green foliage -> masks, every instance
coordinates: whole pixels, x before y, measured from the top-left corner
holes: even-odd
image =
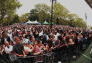
[[[74,22],[75,22],[75,26],[78,27],[87,27],[85,20],[84,22],[82,18],[76,18]]]
[[[86,23],[84,22],[82,18],[81,18],[75,14],[70,13],[64,6],[59,3],[55,3],[54,5],[53,12],[53,22],[57,24],[65,25],[69,25],[75,27],[86,27]],[[38,20],[40,22],[44,22],[45,20],[49,22],[50,24],[51,16],[51,7],[45,4],[37,4],[35,7],[35,8],[30,11],[30,15],[29,19],[33,21],[36,20]]]
[[[12,23],[17,23],[21,20],[19,20],[19,16],[18,15],[14,15],[14,17]]]
[[[23,14],[19,19],[19,22],[27,22],[29,18],[30,14],[28,13]]]
[[[30,19],[32,21],[38,20],[39,16],[38,18],[38,11],[36,9],[32,9],[30,12],[29,20]]]
[[[48,12],[50,12],[50,7],[48,5],[44,4],[38,4],[34,6],[36,7],[35,8],[38,12],[43,11],[47,13]]]
[[[79,18],[79,16],[77,16],[77,15],[72,13],[68,13],[66,16],[67,19],[69,20],[73,20],[77,18]]]
[[[54,10],[54,15],[57,17],[62,17],[66,16],[69,12],[64,6],[59,3],[55,3],[54,6],[54,8],[53,12]]]
[[[37,4],[35,7],[35,9],[39,12],[37,13],[38,15],[38,19],[41,23],[42,22],[48,19],[49,17],[50,19],[50,7],[48,5],[44,4]]]
[[[16,15],[16,12],[15,14],[16,9],[20,7],[21,6],[20,2],[19,2],[16,0],[0,0],[0,22],[3,26],[3,24],[6,25],[7,25],[20,22],[25,22],[29,20],[33,21],[37,20],[42,23],[43,22],[46,20],[47,21],[50,23],[51,23],[50,19],[51,21],[51,7],[45,4],[38,4],[34,6],[36,7],[29,12],[31,13],[27,13],[19,17],[20,16]],[[78,18],[80,17],[75,14],[71,14],[64,6],[59,3],[55,3],[54,5],[53,14],[53,23],[64,25],[68,25],[76,27],[86,27],[86,23],[82,20],[84,19]]]
[[[33,9],[30,11],[30,15],[29,19],[33,21],[36,20],[40,21],[41,22],[45,21],[45,20],[49,21],[50,19],[50,7],[48,5],[44,4],[37,4],[36,6],[35,4],[35,9]]]
[[[15,15],[15,12],[17,8],[19,8],[21,5],[17,0],[0,0],[0,23],[2,23],[2,24],[6,22],[3,21],[7,19],[9,22],[12,18],[13,15]],[[9,19],[9,20],[8,19]]]
[[[54,13],[53,17],[54,15],[53,21],[58,24],[67,25],[67,21],[65,20],[67,15],[68,15],[69,11],[62,5],[59,3],[55,3],[54,6],[53,15]]]

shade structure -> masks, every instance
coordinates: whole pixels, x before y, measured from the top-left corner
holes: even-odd
[[[41,24],[37,21],[30,21],[29,19],[29,21],[24,24]]]
[[[28,22],[25,23],[27,24],[32,24],[33,22],[32,21],[28,21]]]
[[[47,25],[48,25],[50,24],[46,21],[42,24]]]
[[[54,22],[50,22],[50,24],[53,24],[51,25],[56,24]]]
[[[33,21],[33,24],[42,24],[37,21]]]

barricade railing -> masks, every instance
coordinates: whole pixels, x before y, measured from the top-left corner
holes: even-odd
[[[47,53],[39,55],[28,56],[20,57],[15,56],[17,55],[9,54],[9,58],[11,62],[16,63],[16,62],[19,63],[53,63],[54,61],[54,53],[52,52],[48,52],[50,53]]]
[[[54,61],[63,61],[61,62],[65,61],[63,62],[67,61],[68,63],[72,61],[73,60],[70,58],[74,57],[75,58],[80,55],[78,55],[80,51],[80,50],[78,46],[78,45],[73,45],[71,46],[66,46],[59,48],[61,50],[55,51],[51,52],[53,51],[50,52],[38,55],[34,55],[21,57],[17,57],[16,55],[10,54],[9,55],[9,63],[11,62],[12,63],[54,63]],[[74,56],[72,56],[72,54],[76,55]],[[59,56],[59,60],[58,58]],[[5,59],[7,59],[6,57]],[[79,45],[79,46],[80,46],[81,45]],[[83,49],[84,49],[84,48],[83,47]],[[74,52],[75,53],[73,53],[73,52]],[[4,55],[4,57],[5,57],[5,56]],[[58,56],[58,57],[57,58],[57,56]],[[1,60],[1,59],[0,58],[0,60]],[[6,61],[6,63],[7,63],[7,62]]]

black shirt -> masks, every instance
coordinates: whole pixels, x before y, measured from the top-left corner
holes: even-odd
[[[22,55],[23,53],[24,48],[22,44],[17,44],[13,46],[13,51],[18,54]]]

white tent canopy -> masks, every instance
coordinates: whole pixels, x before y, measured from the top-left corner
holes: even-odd
[[[41,24],[37,21],[33,21],[34,24]]]
[[[26,24],[30,24],[34,22],[31,21],[27,21],[29,22],[26,22]]]
[[[46,21],[45,20],[43,24],[48,24],[46,25],[50,24]]]
[[[26,22],[26,24],[41,24],[37,21],[32,21],[28,20],[30,21]]]

